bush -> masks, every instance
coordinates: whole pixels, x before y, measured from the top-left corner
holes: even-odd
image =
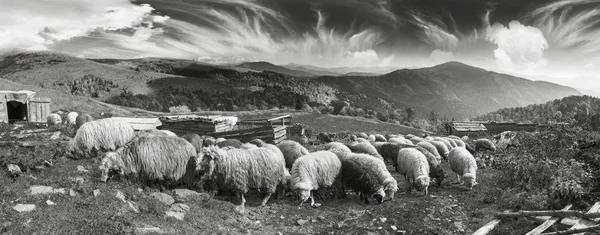
[[[187,107],[189,106],[184,105],[180,105],[178,106],[170,107],[169,110],[170,113],[189,113],[192,111]]]

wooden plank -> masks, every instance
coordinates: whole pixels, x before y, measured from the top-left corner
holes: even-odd
[[[499,224],[501,220],[499,219],[494,219],[483,226],[473,233],[473,235],[485,235],[489,233],[491,231]],[[509,212],[509,210],[505,210],[504,212]]]
[[[596,223],[590,220],[586,219],[579,219],[567,218],[563,218],[563,219],[559,221],[562,224],[568,226],[572,226],[580,222],[586,225],[587,226],[591,226],[596,225]],[[539,221],[544,222],[552,217],[550,216],[538,216],[533,218]]]
[[[579,234],[583,234],[586,232],[596,231],[600,231],[600,225],[596,225],[592,226],[583,228],[580,228],[572,230],[561,231],[549,233],[545,233],[542,235],[560,235]]]
[[[596,202],[590,209],[587,214],[597,212],[600,210],[600,202]],[[578,223],[572,226],[569,230],[575,230],[587,227],[585,224],[578,222]],[[581,234],[583,234],[582,232]]]
[[[515,217],[538,216],[549,216],[566,217],[570,217],[574,216],[574,217],[591,219],[594,218],[600,218],[600,213],[596,212],[590,213],[585,213],[578,211],[570,210],[566,210],[568,211],[524,211],[514,212],[500,213],[496,213],[497,218],[498,217]]]
[[[558,217],[551,217],[539,226],[527,233],[526,235],[537,235],[542,233],[547,229],[557,222],[562,218]],[[561,210],[564,211],[569,210],[572,206],[572,204],[570,204],[565,207]]]

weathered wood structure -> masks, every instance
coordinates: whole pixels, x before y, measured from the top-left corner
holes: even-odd
[[[519,131],[534,132],[540,130],[547,129],[548,125],[533,124],[529,124],[509,122],[501,122],[503,123],[495,122],[487,122],[482,124],[486,127],[488,134],[493,135],[498,134],[507,131]]]
[[[50,115],[50,109],[51,101],[49,98],[35,97],[36,93],[32,91],[21,90],[23,91],[0,91],[0,122],[12,123],[18,121],[25,121],[33,123],[46,123],[47,116]]]
[[[158,129],[169,130],[179,135],[187,133],[195,133],[199,135],[205,135],[217,138],[231,138],[246,142],[255,139],[261,139],[270,143],[278,143],[287,138],[286,130],[292,118],[288,115],[274,118],[245,120],[238,121],[238,117],[226,116],[209,116],[187,115],[179,115],[177,116],[164,116],[159,118],[162,124]]]
[[[487,131],[487,128],[480,122],[464,122],[452,121],[454,122],[449,122],[445,123],[446,134],[448,135],[463,136],[476,136],[485,135]]]
[[[162,123],[159,119],[158,117],[111,117],[112,119],[116,119],[130,124],[136,131],[145,130],[150,130],[157,129],[157,127],[162,125]]]

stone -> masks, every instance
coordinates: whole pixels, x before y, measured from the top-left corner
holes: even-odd
[[[8,170],[12,177],[12,175],[21,175],[22,173],[22,172],[19,166],[17,165],[12,164],[8,164],[7,166]]]
[[[126,202],[125,197],[125,196],[120,190],[116,190],[116,195],[114,196],[124,202]]]
[[[178,197],[182,199],[185,199],[189,197],[196,197],[203,196],[202,194],[192,190],[186,189],[175,189],[174,192],[176,197]],[[208,195],[207,193],[206,195]]]
[[[464,231],[465,227],[463,223],[459,221],[455,222],[454,221],[454,226],[460,231]]]
[[[165,232],[160,229],[160,228],[142,223],[137,226],[134,231],[134,234],[142,234],[157,233],[161,234]]]
[[[42,163],[43,165],[47,167],[51,167],[53,165],[52,162],[50,162],[46,160],[45,159]]]
[[[57,205],[55,203],[50,200],[48,200],[47,199],[46,204],[50,206],[55,205]]]
[[[84,179],[83,177],[72,177],[70,178],[71,180],[72,181],[79,184],[83,184],[85,180]]]
[[[302,226],[309,222],[310,221],[306,220],[301,219],[297,221],[297,224],[301,226]]]
[[[93,189],[93,193],[94,197],[96,197],[101,193],[99,189],[95,189],[94,191]]]
[[[89,170],[87,170],[84,166],[78,165],[77,168],[78,171],[83,172],[89,172]]]
[[[30,194],[33,195],[46,194],[55,193],[53,187],[47,186],[36,185],[30,187]]]
[[[55,131],[57,132],[54,132],[50,138],[50,140],[56,140],[60,138],[61,134],[61,132],[59,131]]]
[[[77,196],[77,193],[72,189],[70,189],[69,192],[69,196],[73,197]]]
[[[387,218],[380,218],[380,220],[383,224],[384,223],[387,221]]]
[[[131,201],[126,201],[126,202],[128,205],[130,209],[136,213],[140,213],[139,207],[135,202]]]
[[[182,203],[178,203],[171,205],[171,206],[169,210],[171,211],[182,212],[184,213],[189,211],[190,209],[191,208],[187,205]]]
[[[60,188],[58,189],[54,189],[54,193],[57,193],[66,194],[66,189],[64,188]]]
[[[405,230],[397,230],[396,233],[397,234],[403,235],[407,233],[406,232]]]
[[[170,195],[163,193],[157,192],[153,192],[155,193],[151,193],[149,196],[156,199],[161,202],[167,205],[171,205],[176,201]]]
[[[166,213],[166,217],[171,217],[181,221],[183,221],[185,217],[185,213],[180,212],[168,211]]]
[[[397,227],[392,225],[393,226],[390,226],[391,229],[395,231],[397,230]]]
[[[14,206],[13,209],[19,212],[28,212],[32,211],[37,207],[33,204],[18,204]]]
[[[327,219],[323,216],[318,216],[317,219],[321,221],[325,221]]]

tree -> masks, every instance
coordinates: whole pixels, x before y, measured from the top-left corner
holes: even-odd
[[[412,122],[414,120],[415,112],[413,108],[406,108],[407,118],[405,119],[409,122]]]
[[[434,111],[431,111],[429,117],[429,121],[430,121],[432,125],[436,125],[437,124],[439,119],[439,115]]]

